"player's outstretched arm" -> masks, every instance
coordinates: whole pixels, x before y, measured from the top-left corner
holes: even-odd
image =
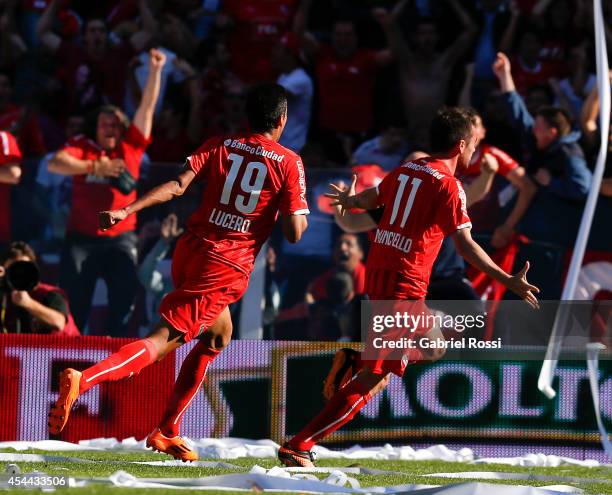
[[[528,283],[526,276],[530,264],[527,261],[525,265],[517,274],[513,275],[508,274],[498,266],[478,244],[473,240],[469,229],[460,229],[454,233],[452,237],[458,253],[469,263],[482,272],[500,282],[510,290],[519,296],[535,309],[539,309],[539,303],[533,292],[539,293],[539,289],[535,286]]]
[[[104,230],[108,229],[126,218],[132,214],[152,206],[170,201],[174,198],[182,195],[196,175],[190,168],[181,173],[175,180],[169,181],[158,186],[148,192],[140,198],[123,208],[116,210],[106,211],[100,212],[98,217],[100,229]]]
[[[348,189],[340,187],[335,184],[330,184],[332,192],[324,194],[333,201],[329,204],[332,206],[340,206],[342,216],[348,210],[355,208],[364,209],[375,209],[378,205],[378,192],[377,188],[373,188],[367,189],[358,194],[355,194],[355,187],[357,176],[353,174],[351,186]]]

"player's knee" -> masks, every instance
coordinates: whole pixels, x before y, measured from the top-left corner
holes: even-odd
[[[231,340],[231,325],[228,330],[225,326],[223,329],[216,329],[216,330],[212,328],[201,336],[200,339],[204,345],[211,348],[216,350],[221,351],[228,346]]]

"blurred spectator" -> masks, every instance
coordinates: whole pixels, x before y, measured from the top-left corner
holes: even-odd
[[[230,66],[231,56],[227,45],[223,40],[213,39],[206,42],[201,45],[199,58],[203,59],[204,67],[200,76],[201,94],[202,99],[201,108],[201,119],[206,122],[212,118],[216,118],[223,109],[223,100],[228,90],[242,86],[240,79],[231,71]]]
[[[12,242],[2,254],[0,260],[0,295],[2,299],[1,315],[2,315],[1,325],[3,333],[48,333],[66,336],[76,336],[80,335],[70,313],[67,300],[62,290],[57,287],[40,282],[36,265],[36,255],[30,246],[23,242]]]
[[[472,120],[479,141],[478,145],[467,170],[461,172],[461,177],[464,182],[470,183],[482,173],[483,159],[488,155],[492,156],[498,164],[496,172],[510,183],[512,189],[505,188],[497,191],[497,198],[486,194],[479,198],[472,198],[469,214],[476,229],[483,231],[490,225],[494,230],[490,245],[496,248],[502,248],[509,243],[519,222],[527,210],[537,189],[534,183],[527,177],[525,169],[506,153],[498,148],[483,142],[486,138],[486,130],[481,117],[475,110],[471,109]],[[501,225],[497,224],[501,213],[499,210],[512,200],[517,190],[518,194],[513,209]],[[479,226],[479,220],[484,224]]]
[[[599,98],[597,85],[594,85],[589,94],[584,104],[582,109],[580,122],[585,144],[591,156],[595,157],[600,145],[598,118],[599,112]],[[606,158],[606,165],[600,191],[603,196],[612,197],[612,133],[608,134],[608,148]]]
[[[313,280],[307,289],[305,299],[309,303],[328,297],[327,286],[328,280],[336,273],[341,271],[350,274],[353,280],[353,292],[356,294],[363,294],[365,287],[365,265],[362,263],[364,255],[357,236],[353,234],[344,233],[337,239],[334,250],[334,266],[324,273]]]
[[[0,131],[0,237],[0,250],[11,240],[11,187],[19,183],[21,176],[21,168],[20,164],[22,157],[21,152],[14,136],[8,132]]]
[[[299,4],[308,0],[224,0],[222,12],[217,18],[218,27],[229,30],[229,48],[231,55],[232,70],[246,83],[269,81],[274,79],[270,62],[270,53],[272,49],[284,33],[291,31]]]
[[[211,36],[214,28],[215,18],[220,8],[221,0],[175,0],[174,3],[184,10],[188,10],[186,17],[194,36],[199,40],[206,40]]]
[[[335,20],[332,28],[331,45],[321,44],[311,32],[297,31],[302,40],[302,45],[309,59],[314,61],[318,90],[318,112],[319,126],[328,147],[336,147],[334,158],[345,162],[351,155],[355,138],[363,138],[364,134],[372,129],[374,122],[374,85],[379,68],[387,65],[393,60],[390,49],[373,50],[359,48],[359,40],[355,23],[352,19],[342,18]],[[377,12],[376,18],[387,34],[389,29],[388,15]]]
[[[437,25],[432,18],[419,18],[411,29],[409,42],[404,38],[404,31],[400,25],[400,17],[408,0],[400,0],[392,11],[390,24],[391,46],[399,64],[399,74],[402,97],[412,145],[427,149],[429,124],[439,108],[446,103],[451,75],[454,67],[461,57],[465,55],[477,34],[477,26],[458,0],[444,0],[456,16],[460,25],[460,34],[449,47],[442,51],[438,51],[439,34]]]
[[[186,69],[190,76],[195,76],[195,72],[191,67],[185,68],[186,62],[180,60],[175,53],[165,48],[161,47],[157,49],[165,55],[167,62],[164,66],[161,76],[160,89],[160,95],[155,110],[155,115],[158,115],[165,100],[165,96],[169,85],[177,85],[183,82],[187,78],[185,71]],[[130,85],[125,97],[125,111],[129,116],[133,115],[137,103],[140,99],[141,94],[148,78],[149,70],[148,52],[142,52],[132,63],[132,68],[129,73]]]
[[[218,114],[211,117],[203,131],[205,139],[206,138],[222,134],[235,134],[247,130],[248,126],[245,111],[245,104],[246,98],[244,85],[236,84],[233,86],[227,87],[221,102],[221,110]]]
[[[361,340],[361,303],[363,296],[355,293],[354,280],[350,273],[343,271],[336,271],[326,281],[325,287],[327,296],[311,304],[308,311],[307,334],[309,340],[326,341],[338,341],[355,342]]]
[[[142,29],[132,34],[128,40],[115,45],[111,43],[108,28],[104,19],[98,18],[88,19],[84,24],[82,44],[72,40],[66,40],[54,32],[53,28],[62,0],[53,0],[38,22],[36,29],[41,45],[49,52],[53,54],[60,63],[57,67],[57,77],[61,83],[62,111],[70,113],[87,111],[106,103],[123,105],[128,64],[131,58],[146,47],[156,29],[156,23],[147,5],[147,0],[138,0],[140,18],[143,24]]]
[[[171,260],[167,258],[173,243],[182,233],[184,230],[178,227],[178,217],[173,213],[164,218],[159,229],[159,238],[143,260],[138,269],[138,278],[146,293],[146,314],[148,322],[153,322],[157,319],[159,305],[163,296],[169,292],[173,287],[172,279],[170,270]]]
[[[31,107],[24,107],[17,105],[12,102],[13,88],[13,84],[9,74],[0,72],[0,130],[7,131],[16,137],[22,153],[25,158],[38,157],[45,153],[45,146],[40,128],[35,115]]]
[[[41,240],[48,242],[61,241],[65,238],[66,226],[70,209],[70,198],[72,186],[72,178],[69,176],[56,174],[49,171],[49,163],[56,152],[52,152],[44,156],[39,163],[36,178],[36,204],[35,208],[44,222],[45,229]],[[68,118],[64,131],[65,142],[84,132],[85,119],[79,115],[74,115]]]
[[[549,81],[557,99],[557,104],[566,110],[571,116],[574,121],[578,121],[580,118],[582,106],[585,99],[596,83],[596,76],[588,71],[588,59],[585,45],[571,48],[568,64],[569,72],[568,76],[560,81],[554,78]]]
[[[12,68],[27,50],[27,46],[18,29],[16,17],[16,11],[18,4],[18,0],[8,0],[0,4],[0,70],[6,70]]]
[[[354,152],[352,158],[352,164],[376,164],[386,171],[390,171],[399,165],[405,158],[410,151],[410,147],[406,138],[406,132],[403,119],[393,120],[389,119],[379,135],[362,143]]]
[[[284,87],[288,94],[288,119],[279,143],[297,153],[302,149],[306,142],[310,123],[313,89],[312,79],[303,68],[298,66],[299,47],[296,37],[291,33],[286,33],[279,41],[272,50],[271,61],[273,72],[278,75],[277,83]]]
[[[523,31],[518,40],[518,51],[512,62],[512,76],[515,82],[516,89],[523,97],[531,87],[542,84],[547,84],[549,79],[558,76],[561,72],[559,67],[549,61],[543,59],[541,55],[542,49],[541,33],[534,27],[529,27]]]
[[[583,25],[586,18],[585,0],[539,0],[532,12],[532,17],[535,29],[541,34],[541,59],[548,62],[561,71],[565,68],[569,50],[581,44],[584,40]],[[591,19],[590,26],[594,25]],[[591,6],[592,2],[586,0]]]
[[[199,85],[195,69],[187,62],[181,59],[175,58],[171,62],[186,76],[188,97],[184,97],[181,93],[175,92],[172,97],[168,98],[164,102],[161,110],[156,117],[153,135],[153,141],[148,152],[150,159],[157,162],[177,162],[182,163],[185,159],[195,148],[201,139],[203,132],[200,116],[201,112],[201,98]]]
[[[591,183],[592,175],[586,164],[582,149],[578,143],[580,134],[572,131],[570,118],[562,109],[553,107],[542,107],[537,112],[535,118],[528,112],[523,100],[516,91],[511,72],[510,62],[506,55],[499,53],[493,68],[499,82],[514,123],[520,132],[525,143],[531,149],[527,170],[538,184],[560,198],[567,200],[583,200],[586,196]]]
[[[514,38],[521,14],[518,4],[513,0],[508,3],[504,0],[484,0],[477,3],[479,23],[481,27],[474,52],[473,63],[469,64],[471,68],[474,81],[471,87],[471,97],[473,104],[476,108],[481,108],[488,94],[495,86],[495,77],[491,69],[498,51],[506,52],[511,50],[514,42]]]
[[[192,59],[197,49],[197,39],[189,29],[188,25],[179,17],[172,14],[166,13],[162,17],[156,39],[156,44],[163,46],[181,58],[186,59]]]
[[[528,112],[534,116],[540,108],[553,106],[554,102],[554,93],[549,83],[539,84],[529,87],[524,98],[524,102]],[[504,114],[505,117],[508,113],[507,111]]]
[[[71,139],[64,148],[56,153],[49,164],[50,171],[73,177],[72,204],[60,267],[60,285],[66,289],[73,305],[75,320],[78,326],[83,329],[87,321],[96,280],[101,276],[107,282],[109,299],[109,315],[107,330],[113,335],[120,335],[129,318],[137,285],[136,268],[136,217],[104,232],[98,228],[98,213],[103,210],[116,209],[135,200],[140,163],[145,149],[149,145],[155,105],[159,92],[161,73],[165,60],[164,54],[156,50],[150,50],[150,58],[152,69],[132,124],[128,123],[127,117],[116,107],[104,106],[90,116],[85,134]]]

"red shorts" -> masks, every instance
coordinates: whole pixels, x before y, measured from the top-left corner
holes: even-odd
[[[414,283],[408,280],[395,270],[388,270],[366,267],[366,274],[365,291],[370,300],[415,300],[424,299],[426,295],[426,291],[419,290],[414,287]]]
[[[215,322],[222,311],[230,304],[240,299],[248,286],[249,276],[231,265],[210,257],[207,247],[193,234],[187,232],[179,239],[174,252],[172,266],[172,276],[175,289],[165,296],[160,305],[159,314],[179,331],[184,333],[186,342],[198,337]]]
[[[398,311],[417,315],[421,314],[425,317],[430,313],[421,295],[415,293],[413,286],[405,281],[402,276],[395,271],[375,269],[367,269],[366,274],[366,291],[373,305],[373,313],[394,314]],[[383,348],[377,349],[370,344],[377,336],[370,327],[366,344],[366,348],[362,354],[363,365],[375,373],[380,374],[392,373],[401,377],[407,365],[422,360],[422,353],[418,348],[402,349]],[[418,340],[429,332],[430,328],[424,325],[415,328],[413,332],[403,327],[388,328],[384,332],[384,341],[398,340],[402,338],[411,339],[415,346]],[[389,301],[386,303],[379,303],[375,301]]]

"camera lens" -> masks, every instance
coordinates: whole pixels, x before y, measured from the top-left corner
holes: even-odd
[[[28,261],[16,261],[9,266],[6,270],[6,281],[10,290],[29,291],[35,288],[39,281],[39,270],[35,263]]]

